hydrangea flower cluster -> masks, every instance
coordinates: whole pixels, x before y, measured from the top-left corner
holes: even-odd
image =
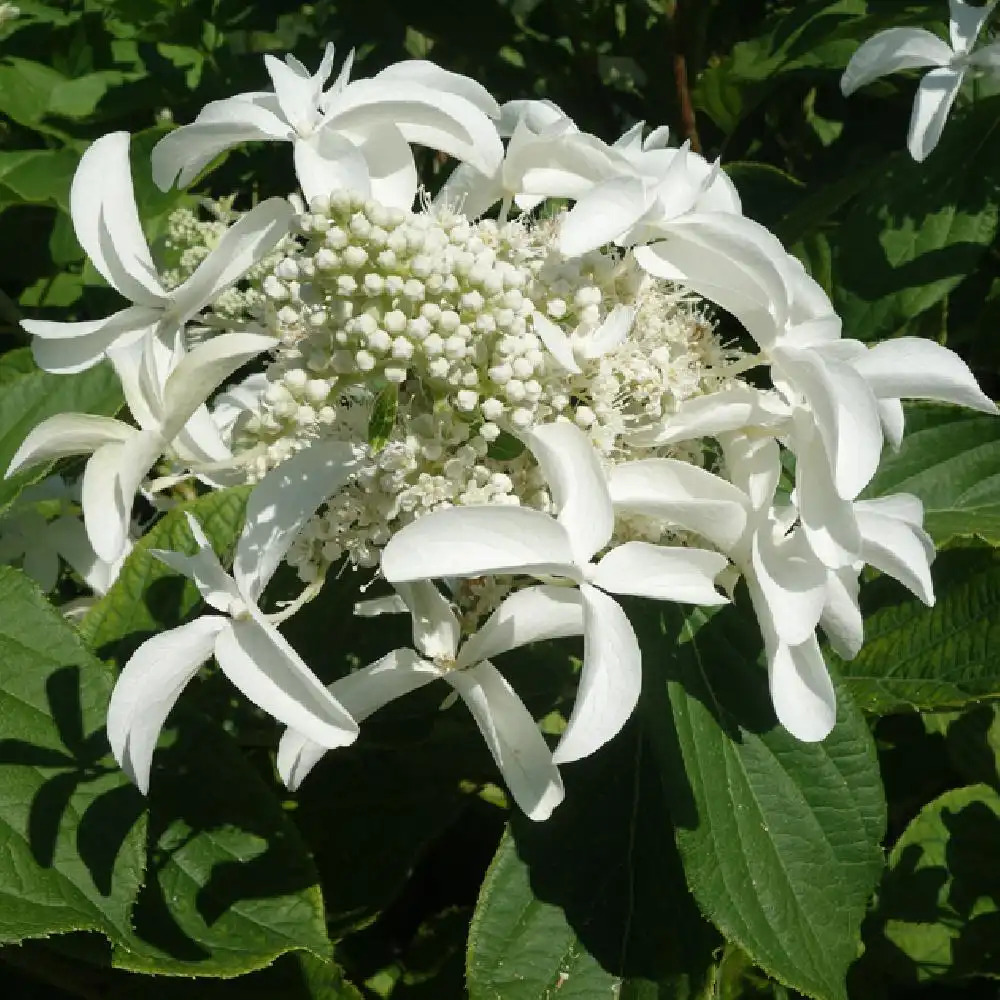
[[[353,742],[364,719],[390,700],[441,678],[471,710],[515,801],[532,819],[545,819],[564,797],[559,767],[596,751],[622,728],[640,697],[643,655],[618,595],[699,605],[724,605],[742,577],[761,626],[777,718],[799,740],[822,740],[835,724],[835,698],[816,635],[821,629],[841,656],[855,656],[863,640],[857,583],[865,564],[892,575],[930,604],[932,549],[915,496],[857,499],[876,471],[884,442],[897,447],[903,432],[902,397],[929,398],[996,412],[960,358],[934,342],[902,337],[871,348],[845,337],[827,294],[769,231],[743,215],[738,193],[720,167],[640,123],[611,145],[587,133],[548,101],[513,101],[501,107],[475,82],[418,59],[396,64],[368,80],[350,80],[351,57],[331,85],[333,50],[328,46],[319,70],[266,57],[273,88],[213,103],[155,147],[151,168],[160,187],[191,181],[221,150],[246,141],[289,141],[300,192],[266,201],[242,215],[218,204],[209,224],[179,213],[170,227],[172,262],[157,271],[142,233],[131,184],[126,133],[104,136],[83,155],[70,199],[78,238],[99,271],[131,304],[104,320],[67,324],[25,320],[39,365],[53,372],[76,372],[108,358],[121,380],[132,422],[81,414],[53,416],[29,433],[7,472],[70,455],[89,454],[80,494],[86,533],[96,557],[114,567],[129,546],[132,503],[138,489],[156,495],[193,476],[207,489],[255,483],[230,574],[192,517],[197,554],[153,553],[192,581],[215,612],[147,640],[127,663],[112,697],[107,729],[116,758],[144,790],[159,730],[185,685],[210,657],[248,698],[288,727],[278,751],[278,771],[294,789],[326,751]],[[279,626],[344,563],[394,586],[394,594],[360,602],[356,614],[407,613],[414,642],[325,687],[282,635]],[[584,651],[575,705],[553,752],[493,658],[530,643],[582,635]],[[413,143],[460,161],[436,197],[419,187]],[[282,560],[294,566],[305,586],[301,599],[275,613],[262,610],[266,588]],[[742,323],[750,349],[724,344],[713,326],[716,308]],[[219,392],[235,372],[257,358],[258,373]],[[793,489],[780,482],[794,466]]]

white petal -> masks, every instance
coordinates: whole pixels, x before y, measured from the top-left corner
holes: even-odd
[[[931,607],[935,601],[933,582],[930,571],[930,562],[935,554],[933,542],[921,527],[878,512],[876,508],[862,507],[858,512],[858,521],[863,540],[861,557],[865,562],[902,583],[923,602]]]
[[[780,642],[769,659],[769,672],[771,695],[778,720],[794,737],[804,742],[818,742],[830,734],[836,722],[836,695],[817,641],[814,635],[795,647]]]
[[[336,681],[327,688],[357,722],[362,722],[371,714],[388,703],[441,677],[441,671],[409,649],[397,649],[377,661]],[[277,757],[277,769],[283,781],[291,791],[295,791],[315,765],[325,753],[327,748],[311,740],[295,729],[287,729],[280,740]]]
[[[202,597],[211,606],[222,613],[230,613],[242,605],[242,598],[233,580],[225,571],[198,522],[190,512],[185,512],[189,527],[199,550],[192,555],[161,549],[149,549],[149,553],[161,562],[193,581]]]
[[[553,586],[535,586],[518,591],[506,598],[479,630],[464,643],[457,659],[458,668],[465,667],[531,643],[564,637],[583,634],[584,628],[583,602],[579,591],[574,588]]]
[[[881,77],[904,69],[947,65],[953,54],[951,49],[942,39],[923,29],[899,27],[881,32],[869,39],[854,53],[841,79],[841,89],[844,96],[848,96],[861,87]]]
[[[813,433],[810,440],[796,443],[796,497],[802,526],[811,548],[825,566],[834,569],[854,564],[860,556],[861,540],[852,502],[839,496],[834,486],[824,448],[817,435]]]
[[[590,578],[594,585],[615,594],[625,594],[702,605],[718,605],[728,603],[728,599],[714,589],[714,579],[729,563],[722,554],[700,549],[657,545],[632,540],[614,548],[599,561]]]
[[[383,205],[408,211],[412,208],[419,184],[415,162],[411,148],[399,130],[393,125],[385,125],[368,131],[357,148],[365,160],[369,177],[371,197]]]
[[[558,510],[558,520],[568,535],[577,563],[584,564],[610,540],[614,523],[614,513],[606,479],[595,448],[582,430],[565,420],[536,427],[522,436],[534,455],[549,486],[553,500]]]
[[[567,371],[574,374],[581,374],[581,370],[577,361],[570,339],[562,329],[541,312],[536,310],[532,315],[532,329],[555,360]]]
[[[554,763],[560,764],[579,759],[593,753],[617,734],[628,719],[638,701],[642,681],[641,654],[637,638],[625,613],[615,601],[594,587],[585,584],[580,587],[585,609],[584,657],[575,704],[567,726],[553,756]]]
[[[469,163],[485,173],[492,174],[503,158],[503,147],[495,126],[476,106],[463,98],[409,81],[373,78],[353,82],[330,103],[326,120],[339,130],[360,131],[377,125],[394,124],[409,142],[427,146]]]
[[[797,531],[775,543],[767,526],[754,537],[749,576],[753,577],[760,591],[778,640],[792,646],[800,645],[813,633],[821,615],[825,599],[827,572],[806,544],[804,536]],[[762,612],[758,607],[758,618]]]
[[[96,554],[105,562],[112,562],[119,558],[129,542],[129,528],[134,501],[139,485],[161,452],[163,443],[154,432],[132,431],[127,440],[103,445],[94,452],[85,468],[82,487],[82,508],[88,536]]]
[[[265,66],[273,84],[278,103],[285,120],[297,130],[310,127],[319,116],[318,102],[322,91],[322,85],[292,64],[282,62],[269,53],[264,55]]]
[[[171,314],[179,323],[183,323],[213,301],[217,295],[234,283],[273,249],[280,239],[288,234],[294,213],[287,200],[280,198],[270,198],[258,205],[228,228],[196,270],[183,284],[170,292]]]
[[[458,692],[472,713],[516,803],[531,820],[544,821],[564,797],[563,785],[551,753],[533,718],[507,681],[488,660],[469,670],[448,672],[444,677]]]
[[[73,374],[89,368],[98,363],[112,346],[139,338],[160,319],[161,310],[138,306],[131,306],[102,319],[69,323],[34,320],[21,320],[21,326],[35,338],[32,344],[32,354],[39,368],[56,374]]]
[[[853,367],[840,361],[824,357],[814,350],[776,347],[772,352],[776,370],[775,375],[785,380],[804,397],[814,416],[816,427],[823,441],[838,493],[846,499],[854,499],[869,482],[877,469],[882,449],[881,421],[874,396],[868,384]]]
[[[91,545],[82,520],[75,516],[63,516],[50,523],[48,527],[53,543],[62,557],[95,593],[102,595],[110,588],[117,576],[123,559],[108,563],[98,558]]]
[[[831,574],[827,585],[826,598],[820,624],[834,651],[843,659],[853,659],[860,650],[863,643],[863,621],[858,602],[859,592],[859,577],[857,569],[846,567]]]
[[[229,679],[249,700],[281,722],[327,748],[351,744],[359,734],[357,724],[334,695],[328,691],[278,631],[262,618],[233,620],[230,628],[220,632],[215,645],[215,655],[220,667]]]
[[[624,175],[630,176],[636,173],[625,157],[593,136],[577,132],[549,132],[535,136],[524,126],[519,126],[511,140],[504,165],[505,175],[518,191],[548,198],[556,197],[580,199],[596,184]]]
[[[498,127],[500,134],[505,137],[511,137],[518,124],[523,123],[531,133],[541,133],[554,129],[575,131],[576,127],[572,121],[559,106],[546,99],[514,99],[506,102],[501,106]]]
[[[382,550],[382,573],[391,584],[424,579],[515,573],[574,576],[574,553],[565,529],[552,517],[529,508],[485,505],[444,509],[425,515],[396,533]]]
[[[362,197],[368,197],[371,191],[371,181],[368,164],[359,146],[344,136],[338,134],[332,126],[325,126],[307,138],[296,139],[294,146],[294,161],[297,178],[307,202],[318,196],[329,197],[333,192],[341,190],[350,191]]]
[[[731,481],[746,494],[753,511],[762,511],[771,507],[782,469],[779,447],[774,439],[733,434],[724,440],[724,453]]]
[[[161,139],[152,152],[152,169],[154,182],[162,190],[167,191],[176,179],[179,187],[186,186],[221,152],[243,142],[267,140],[287,140],[292,138],[291,128],[272,112],[239,96],[221,101],[213,102],[205,107],[194,123],[178,128]]]
[[[983,26],[994,8],[997,0],[992,0],[982,5],[974,6],[962,0],[949,0],[950,14],[950,35],[953,49],[958,53],[968,53],[975,43]]]
[[[894,450],[898,450],[901,445],[905,427],[905,416],[902,404],[899,399],[877,399],[877,405],[884,436]]]
[[[375,75],[374,79],[396,83],[415,83],[432,90],[443,91],[464,99],[490,118],[499,118],[502,110],[487,89],[471,78],[446,70],[429,60],[409,59],[393,64]],[[530,101],[525,104],[549,106],[562,115],[558,108],[548,102]]]
[[[421,654],[431,660],[442,658],[454,659],[457,653],[461,630],[459,622],[448,601],[432,582],[418,581],[410,584],[399,584],[397,588],[412,616],[414,644]]]
[[[888,495],[855,502],[855,510],[860,513],[869,512],[896,519],[917,528],[923,528],[924,510],[922,501],[914,495],[902,493]]]
[[[592,360],[602,357],[625,343],[633,326],[637,312],[636,308],[619,304],[613,307],[603,322],[584,343],[582,351],[585,358]]]
[[[218,335],[200,344],[183,357],[167,379],[164,394],[165,414],[163,436],[167,441],[172,440],[191,417],[197,408],[204,403],[212,391],[244,364],[278,344],[276,339],[250,333],[231,333]]]
[[[682,461],[656,458],[618,464],[611,469],[608,480],[611,497],[616,509],[629,511],[664,520],[700,534],[724,551],[734,548],[743,535],[747,521],[747,499],[739,489],[720,477]]]
[[[851,362],[853,366],[865,379],[878,399],[919,398],[951,403],[994,414],[998,408],[980,389],[966,363],[956,353],[926,338],[902,337],[881,342]]]
[[[113,754],[125,772],[144,794],[148,791],[152,754],[164,722],[182,690],[212,653],[217,635],[228,626],[227,618],[206,616],[150,638],[140,646],[126,664],[114,688],[108,708],[107,733]]]
[[[118,342],[109,348],[108,357],[120,381],[127,406],[136,422],[144,429],[158,428],[162,421],[164,376],[159,376],[160,369],[168,370],[173,361],[173,353],[152,329],[143,332],[136,338]]]
[[[940,68],[929,71],[920,82],[914,102],[907,143],[909,151],[916,161],[922,162],[938,144],[952,106],[958,94],[965,71],[960,69]]]
[[[399,593],[356,602],[354,606],[354,615],[361,617],[375,617],[386,614],[410,613],[410,609]]]
[[[129,439],[135,430],[123,422],[106,417],[80,413],[61,413],[48,418],[35,427],[27,436],[12,458],[4,476],[9,477],[25,467],[74,455],[92,453],[105,444],[114,442],[121,443]]]
[[[254,601],[259,597],[302,528],[318,507],[345,484],[355,469],[353,448],[344,442],[316,443],[297,453],[267,474],[254,488],[247,505],[244,529],[238,542],[233,567],[234,576],[243,591]]]
[[[768,349],[784,326],[790,304],[785,274],[788,270],[787,253],[773,234],[751,220],[727,212],[683,216],[665,226],[666,239],[634,250],[636,262],[653,275],[681,282],[735,316],[764,349]]]
[[[116,132],[105,135],[93,143],[83,155],[71,185],[70,200],[72,220],[78,239],[93,264],[111,286],[136,304],[154,306],[161,302],[164,292],[157,276],[138,217],[129,161],[129,133]]]
[[[617,240],[625,235],[646,213],[654,201],[654,196],[642,179],[628,176],[609,179],[584,193],[562,221],[559,234],[559,249],[565,256],[576,257]]]
[[[442,206],[459,211],[470,219],[477,219],[504,197],[505,192],[500,170],[489,176],[467,163],[459,163],[449,176],[434,199],[434,205]]]
[[[660,425],[641,429],[629,435],[629,440],[640,447],[649,447],[689,440],[701,437],[712,437],[752,427],[776,428],[786,421],[788,416],[787,407],[773,392],[764,392],[749,386],[738,385],[728,389],[683,401],[674,413],[665,419]]]

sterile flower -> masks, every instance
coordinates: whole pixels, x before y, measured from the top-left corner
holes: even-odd
[[[792,424],[790,446],[800,459],[808,448],[823,449],[836,496],[851,501],[875,475],[883,444],[883,421],[900,428],[899,396],[936,399],[995,413],[997,407],[981,392],[966,365],[951,351],[930,341],[904,337],[869,350],[856,341],[841,338],[841,323],[824,291],[768,230],[751,220],[720,212],[676,220],[668,239],[635,249],[636,260],[650,273],[682,283],[735,315],[761,348],[760,362],[770,364],[772,381],[788,407],[806,409],[817,434],[795,435],[810,423]],[[748,415],[733,406],[728,412],[733,422],[726,426],[707,398],[697,401],[702,417],[713,422],[714,433],[746,427]],[[687,419],[684,432],[696,437],[706,432],[703,424]],[[656,442],[674,441],[668,417]],[[773,426],[773,415],[764,408],[765,426]]]
[[[392,584],[428,579],[503,574],[526,574],[546,579],[560,578],[578,586],[584,609],[584,658],[577,701],[553,759],[560,764],[593,753],[623,727],[638,700],[641,683],[641,652],[626,613],[607,593],[712,605],[726,602],[714,588],[714,579],[728,563],[722,555],[702,549],[669,547],[634,541],[613,547],[595,564],[591,559],[612,541],[614,512],[607,482],[594,448],[580,429],[566,421],[540,426],[524,436],[547,481],[559,513],[557,517],[524,507],[487,505],[436,510],[405,527],[389,540],[382,554],[382,572]]]
[[[854,53],[841,79],[841,91],[847,97],[861,87],[883,76],[905,69],[932,67],[923,77],[917,91],[908,132],[908,149],[915,160],[922,161],[936,147],[967,70],[971,67],[1000,67],[1000,42],[995,42],[978,50],[972,51],[983,27],[997,1],[991,0],[983,6],[974,6],[961,0],[950,0],[950,45],[934,34],[924,29],[905,27],[892,28],[877,34],[867,41]]]
[[[273,198],[259,204],[225,232],[210,253],[185,283],[166,291],[158,277],[138,217],[129,163],[129,134],[116,131],[97,140],[85,152],[74,176],[70,196],[71,215],[76,235],[87,256],[109,284],[134,304],[103,319],[66,323],[23,319],[22,326],[35,337],[32,348],[36,362],[45,370],[57,373],[73,373],[95,365],[112,346],[132,343],[150,331],[172,344],[175,332],[270,251],[287,232],[294,212],[285,199]]]
[[[410,208],[419,185],[410,143],[425,145],[472,164],[483,173],[492,173],[502,156],[502,145],[491,118],[500,112],[493,98],[478,83],[423,60],[404,61],[387,68],[369,80],[348,81],[354,54],[349,56],[331,87],[323,89],[333,70],[334,47],[329,44],[318,71],[312,75],[291,55],[283,62],[267,54],[265,64],[274,88],[271,92],[249,92],[208,104],[191,124],[179,128],[162,139],[152,151],[154,181],[165,191],[176,180],[186,186],[217,154],[243,141],[292,141],[296,174],[307,201],[345,189],[397,208]]]
[[[463,640],[460,624],[448,601],[431,582],[398,584],[399,605],[379,599],[359,605],[358,613],[369,614],[386,610],[403,610],[412,613],[414,649],[399,649],[329,685],[329,690],[359,723],[390,701],[440,678],[450,685],[468,706],[517,804],[533,821],[545,820],[563,799],[563,785],[550,750],[527,709],[489,658],[532,642],[581,634],[584,629],[583,603],[577,590],[552,586],[537,586],[521,590],[504,600],[480,630]],[[278,770],[286,784],[294,791],[326,750],[300,733],[290,730],[283,736],[278,753]]]
[[[148,790],[152,754],[161,729],[178,696],[211,655],[232,683],[254,704],[325,748],[351,744],[359,731],[353,718],[323,685],[257,606],[263,591],[304,524],[318,506],[346,482],[356,467],[351,446],[338,443],[327,445],[318,444],[295,455],[258,483],[247,505],[246,522],[237,545],[232,575],[225,572],[195,517],[187,516],[198,550],[194,555],[151,549],[156,558],[193,580],[205,601],[221,615],[206,615],[144,641],[125,665],[112,694],[107,719],[108,738],[116,760],[144,793]]]
[[[185,354],[161,383],[157,369],[159,339],[150,333],[141,344],[121,348],[119,370],[127,403],[139,428],[115,419],[82,413],[61,413],[48,418],[31,431],[13,457],[5,475],[10,476],[24,467],[74,455],[91,453],[83,475],[82,506],[87,532],[97,556],[110,563],[119,558],[127,542],[132,505],[137,489],[157,458],[166,451],[214,388],[243,364],[275,345],[275,339],[248,333],[223,334]]]

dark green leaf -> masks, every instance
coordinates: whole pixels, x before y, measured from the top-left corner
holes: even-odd
[[[865,926],[866,952],[862,966],[868,979],[879,978],[910,986],[933,981],[951,981],[979,975],[1000,976],[1000,957],[995,946],[1000,929],[1000,864],[996,847],[1000,836],[1000,795],[985,784],[949,791],[926,806],[903,833],[890,854],[877,905]]]
[[[651,727],[688,883],[703,912],[770,975],[804,993],[825,1000],[845,1000],[845,973],[858,952],[860,923],[883,860],[879,844],[884,831],[885,807],[874,748],[867,726],[844,689],[840,689],[837,727],[821,744],[800,744],[775,722],[764,671],[755,663],[760,644],[755,621],[740,607],[728,607],[711,616],[696,610],[685,620],[678,611],[663,611],[659,645],[649,629],[644,643],[648,710],[656,725]]]
[[[142,799],[109,757],[103,723],[112,684],[111,673],[86,650],[73,630],[19,571],[0,566],[0,719],[0,837],[4,845],[4,863],[0,867],[0,941],[8,942],[90,928],[113,939],[128,933],[130,907],[144,871],[144,828]]]
[[[368,427],[368,443],[373,452],[380,452],[384,448],[390,437],[395,426],[398,408],[399,396],[399,387],[395,384],[389,384],[380,391],[375,399]]]
[[[591,757],[565,768],[566,799],[543,825],[516,815],[484,882],[470,934],[467,973],[471,1000],[540,1000],[551,997],[585,1000],[597,996],[646,997],[685,995],[674,990],[694,989],[710,975],[711,953],[717,938],[700,916],[686,887],[671,835],[671,824],[655,763],[644,730],[651,720],[636,717],[613,741]]]
[[[971,273],[996,236],[1000,212],[1000,189],[995,172],[987,167],[1000,157],[1000,131],[996,102],[982,102],[969,114],[949,123],[948,139],[923,163],[916,163],[904,149],[883,164],[882,175],[854,204],[836,238],[835,247],[840,283],[835,301],[848,336],[866,340],[889,336],[939,301]]]

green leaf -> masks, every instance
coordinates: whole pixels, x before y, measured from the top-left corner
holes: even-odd
[[[694,988],[708,977],[717,936],[700,916],[689,893],[670,835],[671,822],[641,717],[634,717],[624,731],[596,754],[565,769],[566,799],[544,824],[536,824],[516,814],[483,883],[469,937],[467,975],[471,1000],[539,1000],[543,998],[642,997],[686,995],[673,990]]]
[[[4,863],[0,867],[0,941],[8,942],[90,928],[114,939],[128,932],[130,907],[144,871],[144,828],[142,799],[109,757],[103,722],[113,680],[109,671],[86,650],[73,630],[24,575],[10,567],[0,567],[0,717],[0,838],[4,845]]]
[[[6,151],[0,152],[0,208],[4,201],[38,204],[52,204],[68,214],[70,186],[79,158],[71,149],[65,147],[58,149],[41,149]]]
[[[399,395],[399,386],[395,384],[389,384],[376,395],[369,422],[367,436],[369,445],[373,452],[379,452],[387,444],[395,426],[398,409]]]
[[[645,629],[646,705],[685,873],[701,910],[769,975],[820,1000],[846,1000],[845,972],[859,951],[859,929],[869,895],[881,870],[885,807],[874,748],[866,723],[840,685],[837,727],[821,744],[801,744],[775,723],[765,672],[755,663],[761,644],[754,618],[739,606],[724,608],[711,616],[698,609],[685,618],[672,608],[663,611],[659,636]]]
[[[880,496],[902,492],[915,494],[923,501],[925,509],[925,527],[940,547],[956,537],[978,536],[994,544],[1000,543],[1000,419],[968,410],[931,404],[911,404],[906,407],[906,435],[899,452],[886,451],[878,472],[866,491],[865,496]]]
[[[912,709],[941,710],[958,708],[973,700],[1000,696],[1000,667],[995,654],[1000,635],[1000,551],[961,548],[942,552],[932,567],[937,599],[934,608],[927,608],[893,580],[883,577],[866,586],[861,593],[865,624],[865,643],[855,660],[843,661],[829,654],[862,709],[879,714]]]
[[[969,113],[950,122],[946,141],[923,163],[915,162],[904,149],[882,164],[881,177],[856,201],[837,235],[835,244],[839,281],[836,302],[847,336],[865,340],[887,337],[945,297],[974,269],[995,238],[1000,220],[1000,184],[988,165],[1000,158],[1000,126],[996,101],[982,101]]]
[[[171,975],[232,976],[263,968],[285,952],[304,950],[324,959],[330,954],[317,871],[298,833],[269,785],[248,764],[241,749],[215,722],[178,712],[167,739],[155,754],[149,799],[149,866],[132,915],[132,927],[114,940],[113,964],[129,971]]]
[[[1000,864],[996,847],[1000,837],[1000,794],[983,784],[947,792],[923,808],[894,845],[879,893],[878,904],[865,927],[866,950],[863,966],[866,977],[911,985],[935,981],[952,981],[980,975],[1000,976],[1000,956],[995,948],[1000,927]]]
[[[32,365],[28,367],[31,352],[26,348],[11,352],[0,358],[0,384],[4,385],[0,398],[0,472],[4,471],[30,430],[50,416],[62,412],[84,412],[107,415],[115,414],[122,404],[120,385],[111,367],[103,363],[87,371],[72,375],[55,375],[43,372]],[[54,464],[50,462],[31,467],[8,479],[0,480],[0,512],[7,508],[25,487],[42,479]]]

